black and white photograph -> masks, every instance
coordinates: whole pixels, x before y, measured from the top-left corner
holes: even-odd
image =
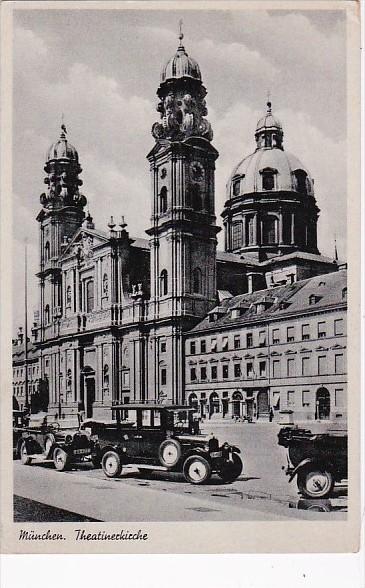
[[[361,387],[355,367],[349,388],[349,345],[353,365],[358,361],[360,308],[351,307],[349,271],[358,272],[356,244],[360,236],[357,223],[351,224],[352,249],[348,244],[349,203],[359,210],[357,155],[351,162],[350,151],[359,148],[356,124],[358,85],[351,91],[349,21],[356,22],[353,2],[308,8],[295,1],[285,10],[277,3],[222,6],[134,3],[109,7],[52,2],[45,8],[15,2],[12,10],[11,59],[11,192],[3,195],[9,209],[8,304],[9,381],[2,390],[9,439],[5,474],[11,491],[11,520],[16,551],[41,550],[42,541],[62,552],[62,539],[84,549],[138,550],[149,541],[151,523],[175,523],[178,530],[194,522],[209,537],[208,523],[227,523],[243,539],[245,523],[284,523],[294,548],[306,524],[343,524],[344,537],[358,514],[356,501],[359,467],[356,445]],[[336,533],[337,548],[356,545],[355,537],[341,545],[341,533]],[[243,551],[239,538],[233,551]],[[351,295],[358,296],[356,279]]]

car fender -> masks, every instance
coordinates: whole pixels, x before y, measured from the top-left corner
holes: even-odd
[[[291,471],[289,479],[290,483],[296,475],[304,468],[309,465],[326,469],[327,470],[333,472],[334,470],[333,464],[331,462],[327,462],[319,459],[309,458],[305,458]]]
[[[233,446],[232,444],[231,449],[234,453],[236,453],[240,454],[241,452],[241,451],[237,446]]]
[[[123,462],[124,464],[125,462],[125,454],[122,450],[118,444],[108,444],[110,445],[106,445],[99,449],[98,454],[98,458],[100,455],[100,459],[102,459],[102,457],[106,452],[111,451],[115,451],[119,455]]]
[[[192,448],[182,454],[181,459],[184,461],[189,457],[197,454],[205,458],[209,463],[211,462],[211,458],[209,452],[205,449],[201,447],[195,447],[197,448]]]

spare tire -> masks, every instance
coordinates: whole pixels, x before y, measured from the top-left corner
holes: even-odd
[[[166,467],[171,468],[177,464],[181,457],[182,452],[180,443],[174,439],[167,439],[161,443],[158,451],[159,459],[162,465]]]

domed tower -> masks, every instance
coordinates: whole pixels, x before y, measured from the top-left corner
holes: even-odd
[[[227,185],[227,200],[222,214],[225,230],[225,249],[232,252],[243,253],[248,256],[252,256],[261,261],[280,254],[301,251],[318,254],[317,243],[317,224],[319,209],[316,204],[313,187],[314,183],[308,171],[297,158],[283,148],[283,130],[280,121],[273,115],[271,102],[267,102],[267,113],[258,121],[255,133],[256,150],[238,164],[231,175]]]
[[[189,56],[182,44],[183,35],[180,30],[180,42],[176,52],[163,68],[157,93],[159,100],[157,110],[160,114],[160,121],[153,124],[152,133],[156,143],[147,157],[150,163],[152,185],[151,196],[152,211],[151,226],[146,232],[150,236],[151,284],[151,296],[149,307],[151,319],[159,319],[154,341],[164,335],[167,339],[167,352],[169,360],[161,369],[158,346],[151,352],[150,381],[155,383],[155,393],[176,402],[183,400],[183,333],[194,326],[216,303],[216,259],[217,231],[214,202],[214,185],[215,163],[218,153],[211,143],[213,136],[211,126],[206,118],[207,112],[205,97],[207,92],[203,84],[199,64]]]
[[[148,155],[152,179],[152,207],[151,228],[146,232],[150,235],[151,253],[151,299],[168,313],[183,314],[190,317],[203,316],[216,301],[216,276],[215,263],[217,226],[214,208],[214,181],[215,163],[218,153],[211,143],[213,136],[210,124],[205,117],[207,113],[205,98],[207,92],[202,82],[200,69],[196,61],[188,55],[182,43],[183,36],[180,32],[180,43],[175,54],[167,63],[161,72],[161,82],[157,92],[160,101],[157,107],[161,120],[153,125],[152,132],[156,145]]]
[[[86,198],[78,191],[83,181],[78,177],[82,170],[80,166],[77,151],[68,141],[66,127],[62,124],[60,137],[48,150],[44,169],[47,174],[44,181],[47,186],[46,192],[41,194],[40,199],[42,208],[37,217],[40,229],[40,270],[38,274],[40,285],[41,325],[42,336],[47,338],[53,335],[52,325],[62,314],[62,279],[59,258],[65,245],[81,225],[85,217],[84,208],[86,204]]]

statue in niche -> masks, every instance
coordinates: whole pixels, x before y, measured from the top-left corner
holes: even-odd
[[[103,279],[103,295],[106,297],[108,297],[108,278],[107,274],[104,274]]]

